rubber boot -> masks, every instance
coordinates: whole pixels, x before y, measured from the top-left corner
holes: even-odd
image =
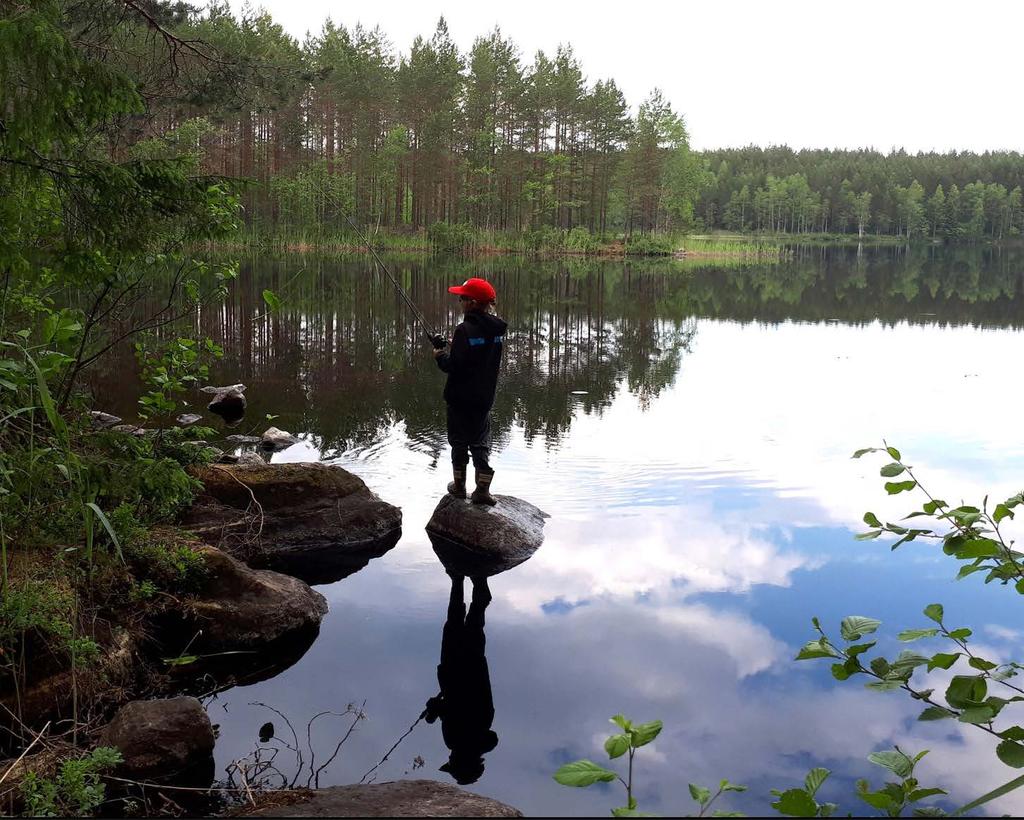
[[[447,485],[447,490],[449,494],[456,498],[465,499],[467,495],[466,490],[466,472],[465,468],[453,467],[453,474],[454,480]]]
[[[477,470],[475,474],[476,482],[476,487],[471,496],[472,503],[493,506],[497,503],[495,498],[491,494],[489,489],[494,475],[493,472],[484,472]]]

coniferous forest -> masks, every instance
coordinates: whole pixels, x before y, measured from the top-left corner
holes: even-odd
[[[265,12],[233,16],[225,4],[200,12],[188,4],[149,4],[159,25],[202,44],[221,64],[183,103],[160,107],[143,132],[163,144],[196,146],[209,172],[254,180],[245,196],[247,226],[258,233],[345,229],[345,214],[353,213],[360,224],[411,232],[441,223],[502,232],[581,229],[599,235],[723,229],[742,232],[870,234],[949,240],[1000,240],[1019,235],[1024,221],[1024,156],[1016,152],[924,154],[862,150],[792,150],[783,146],[692,151],[683,117],[686,100],[668,100],[655,88],[645,100],[627,100],[613,78],[593,78],[566,43],[553,54],[525,55],[498,30],[478,37],[467,53],[459,51],[442,18],[433,33],[408,44],[391,42],[385,31],[330,23],[298,42]],[[203,57],[184,52],[183,70]]]

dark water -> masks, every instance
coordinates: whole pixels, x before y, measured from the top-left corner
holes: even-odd
[[[542,262],[504,258],[469,263],[397,257],[390,260],[431,320],[451,328],[456,318],[443,286],[479,272],[494,280],[509,327],[506,369],[495,411],[497,491],[526,498],[551,514],[545,545],[529,562],[491,580],[493,599],[485,609],[486,665],[466,662],[465,731],[498,736],[472,789],[516,805],[528,814],[601,814],[624,801],[611,785],[576,791],[553,783],[551,772],[578,756],[606,760],[601,745],[615,713],[666,724],[661,737],[637,757],[640,809],[666,814],[690,812],[687,782],[710,784],[726,777],[751,789],[724,807],[756,812],[767,805],[769,787],[795,787],[812,764],[837,772],[822,794],[857,813],[851,778],[882,773],[863,760],[870,751],[889,746],[933,750],[918,769],[923,785],[943,784],[962,802],[1014,776],[996,763],[983,733],[950,722],[918,723],[911,700],[833,681],[826,664],[791,661],[816,615],[835,633],[843,615],[866,614],[883,619],[881,648],[895,655],[897,630],[923,625],[922,607],[941,600],[949,621],[973,626],[983,655],[995,659],[1021,658],[1020,598],[1012,591],[952,580],[957,567],[928,545],[911,544],[892,554],[885,542],[853,542],[865,509],[892,518],[906,512],[910,502],[885,498],[875,461],[850,461],[851,451],[889,439],[941,497],[974,501],[1018,492],[1024,468],[1017,375],[1022,352],[1022,259],[1013,253],[802,250],[785,264],[741,269],[681,268],[676,263]],[[383,498],[404,508],[404,536],[396,548],[350,578],[319,588],[331,604],[318,639],[302,659],[274,679],[221,693],[208,706],[220,728],[219,767],[252,752],[261,723],[281,720],[254,701],[284,712],[302,735],[314,714],[365,702],[366,714],[320,783],[354,783],[384,755],[438,692],[438,669],[451,587],[422,530],[449,477],[439,374],[392,291],[365,260],[290,259],[250,261],[224,309],[202,317],[200,327],[226,348],[215,380],[247,383],[252,424],[273,412],[276,425],[303,437],[275,461],[323,460],[355,471]],[[375,775],[381,781],[410,776],[468,780],[480,772],[462,757],[451,766],[440,722],[419,724]],[[327,715],[315,723],[312,738],[320,762],[330,755],[347,722]],[[97,379],[115,409],[132,410],[123,363]],[[263,318],[262,288],[277,290],[287,305],[279,314]],[[477,648],[480,636],[457,620],[448,625]],[[1024,810],[1022,798],[1010,797],[1001,809]],[[488,676],[495,715],[490,726],[486,691]],[[282,752],[276,762],[286,772],[294,759]]]

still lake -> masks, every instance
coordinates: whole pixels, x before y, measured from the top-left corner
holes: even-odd
[[[717,808],[764,812],[770,787],[794,788],[813,764],[836,772],[820,794],[857,814],[852,779],[883,776],[864,756],[880,748],[932,749],[918,770],[922,784],[949,787],[954,802],[965,802],[1015,776],[995,761],[988,736],[954,722],[917,723],[920,707],[903,694],[867,692],[859,681],[836,682],[824,661],[793,662],[816,614],[833,635],[846,614],[881,618],[880,649],[893,656],[899,629],[928,625],[921,612],[928,603],[944,602],[948,624],[973,626],[981,653],[998,660],[1022,657],[1021,602],[1012,588],[985,587],[977,576],[956,583],[957,563],[929,544],[911,543],[892,553],[886,541],[854,542],[866,509],[892,521],[914,508],[908,496],[886,497],[875,459],[850,460],[853,450],[890,441],[938,496],[952,500],[1004,499],[1024,486],[1024,454],[1018,381],[1024,321],[1024,256],[1020,252],[798,248],[781,264],[719,268],[672,261],[386,258],[431,321],[451,332],[458,306],[445,287],[477,274],[494,281],[509,331],[494,424],[494,492],[526,498],[550,514],[544,546],[526,563],[492,579],[485,634],[497,742],[471,790],[511,803],[527,814],[600,815],[623,802],[618,784],[579,790],[558,786],[550,776],[563,762],[582,757],[602,762],[610,715],[665,722],[661,737],[637,756],[639,808],[667,815],[694,811],[686,783],[711,785],[726,777],[751,789]],[[213,381],[248,385],[248,427],[265,427],[264,414],[302,439],[273,461],[322,461],[354,471],[382,498],[403,508],[404,535],[396,547],[349,578],[318,588],[331,604],[317,640],[297,663],[269,680],[219,693],[207,705],[219,733],[218,769],[252,752],[267,719],[287,738],[281,719],[255,702],[278,708],[301,733],[314,714],[365,702],[365,715],[320,784],[356,783],[406,731],[438,689],[437,668],[451,585],[422,528],[450,478],[440,374],[392,289],[367,258],[288,257],[247,260],[226,304],[198,320],[199,328],[225,347]],[[377,782],[419,776],[451,782],[440,723],[420,723],[376,773]],[[348,722],[329,716],[316,721],[312,738],[319,760],[327,758]],[[130,414],[125,362],[96,380]],[[266,317],[262,289],[277,291],[285,306]],[[1024,811],[1024,797],[1010,797],[998,809]]]

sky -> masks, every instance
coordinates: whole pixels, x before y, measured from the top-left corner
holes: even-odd
[[[613,77],[634,107],[655,87],[660,87],[686,120],[695,149],[775,144],[808,147],[926,150],[1024,150],[1024,107],[1020,106],[1019,36],[1024,29],[1024,4],[1018,0],[977,0],[968,4],[946,0],[861,0],[857,4],[800,0],[737,0],[609,3],[526,0],[501,5],[467,0],[405,0],[377,3],[339,3],[328,0],[264,0],[251,5],[264,8],[296,38],[318,31],[327,16],[342,25],[380,26],[400,51],[407,51],[416,35],[430,36],[440,16],[446,18],[452,36],[463,50],[496,26],[517,43],[528,61],[539,48],[552,54],[560,43],[572,44],[590,82]],[[230,0],[237,13],[244,0]]]

